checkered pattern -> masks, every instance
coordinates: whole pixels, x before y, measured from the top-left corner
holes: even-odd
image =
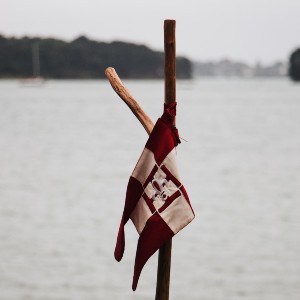
[[[124,227],[128,220],[131,219],[140,235],[137,247],[132,288],[134,290],[136,289],[139,277],[143,267],[149,258],[168,240],[172,238],[175,234],[193,220],[194,214],[186,191],[179,178],[175,157],[175,149],[179,140],[176,128],[172,126],[172,121],[175,115],[173,105],[173,112],[170,107],[166,106],[163,116],[158,120],[148,140],[140,158],[129,180],[126,196],[125,204],[118,235],[115,251],[115,256],[116,260],[121,261],[125,247],[125,240]]]

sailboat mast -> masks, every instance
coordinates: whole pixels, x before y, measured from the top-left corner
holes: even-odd
[[[39,48],[39,43],[37,42],[32,45],[32,51],[33,69],[33,76],[36,77],[40,77],[40,65]]]

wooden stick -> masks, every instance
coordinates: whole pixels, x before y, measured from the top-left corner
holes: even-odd
[[[175,34],[176,20],[165,20],[164,25],[164,36],[165,58],[164,68],[165,76],[165,103],[169,104],[176,101],[176,45]],[[131,110],[141,123],[149,135],[153,131],[154,124],[122,82],[114,69],[110,67],[106,69],[105,73],[112,87],[115,91]],[[168,300],[169,298],[170,273],[171,259],[172,239],[163,245],[159,250],[156,295],[155,300]],[[174,124],[175,126],[175,119]]]
[[[112,87],[115,91],[120,97],[127,105],[138,119],[145,129],[149,135],[152,131],[154,125],[152,121],[149,117],[144,111],[139,104],[135,99],[130,92],[124,85],[120,79],[114,68],[110,67],[106,69],[105,73]]]
[[[176,40],[175,36],[176,20],[164,20],[164,44],[165,58],[164,65],[165,87],[165,103],[169,104],[176,101]],[[156,294],[155,300],[168,300],[169,298],[170,275],[171,265],[171,260],[172,240],[168,240],[159,250],[158,265],[157,277]],[[175,119],[174,121],[174,127],[175,125]]]
[[[176,101],[176,35],[175,37],[176,21],[174,20],[165,20],[164,25],[164,49],[165,53],[164,66],[165,88],[165,104],[169,104]]]

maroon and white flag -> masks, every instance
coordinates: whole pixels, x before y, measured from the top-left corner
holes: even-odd
[[[125,247],[125,239],[124,226],[130,218],[135,226],[140,236],[138,242],[136,254],[132,290],[136,289],[139,277],[143,267],[147,261],[164,243],[170,239],[190,222],[195,216],[186,191],[180,180],[175,159],[176,157],[176,147],[180,141],[177,129],[172,125],[176,114],[176,102],[170,105],[166,105],[162,117],[158,119],[150,136],[129,180],[128,184],[124,209],[120,225],[114,254],[117,261],[121,261]]]

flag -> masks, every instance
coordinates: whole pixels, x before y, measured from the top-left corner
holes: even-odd
[[[128,220],[131,219],[140,235],[137,246],[132,287],[135,291],[142,269],[147,261],[165,242],[169,240],[184,227],[191,222],[195,215],[190,203],[187,193],[179,178],[176,162],[176,147],[180,142],[177,129],[173,124],[176,113],[176,102],[165,106],[163,115],[156,123],[151,133],[143,151],[131,175],[128,183],[124,208],[119,230],[114,254],[117,261],[122,259],[125,248],[125,238],[124,227]]]

